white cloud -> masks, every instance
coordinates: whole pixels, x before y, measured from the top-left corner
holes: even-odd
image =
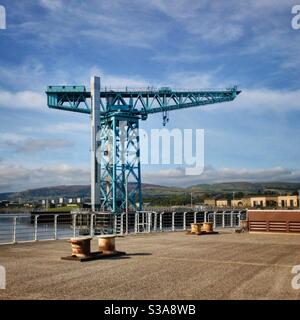
[[[290,14],[294,0],[264,0],[260,1],[256,0],[243,1],[235,0],[224,1],[220,0],[211,1],[207,0],[196,1],[192,0],[150,0],[117,0],[111,1],[107,0],[73,1],[71,6],[68,1],[54,0],[39,0],[40,5],[50,10],[39,19],[32,13],[28,12],[28,6],[19,4],[18,11],[26,14],[26,19],[22,19],[20,23],[13,26],[9,35],[22,40],[26,35],[26,44],[32,39],[34,45],[43,43],[49,47],[54,47],[68,41],[78,44],[83,40],[100,43],[99,50],[105,50],[107,42],[111,43],[121,48],[130,46],[155,49],[161,54],[162,45],[168,39],[172,39],[177,31],[185,37],[171,43],[177,48],[169,54],[170,62],[183,47],[187,57],[195,59],[195,54],[188,54],[187,44],[201,52],[201,45],[212,44],[220,48],[224,45],[234,43],[239,45],[239,41],[246,40],[234,52],[225,48],[227,55],[237,56],[263,50],[273,55],[279,55],[285,58],[284,66],[292,67],[289,61],[293,60],[297,63],[299,52],[298,40],[294,38],[289,19],[286,19],[286,15]],[[214,54],[211,59],[216,59]],[[82,16],[84,11],[84,21]]]
[[[157,61],[162,61],[171,65],[177,62],[185,63],[198,62],[203,64],[208,60],[211,64],[223,62],[235,65],[235,60],[242,59],[251,61],[255,55],[259,58],[257,64],[275,64],[274,73],[284,72],[288,69],[296,73],[300,64],[299,60],[300,48],[298,44],[298,37],[299,33],[291,28],[291,8],[296,2],[292,0],[266,0],[260,1],[256,0],[242,1],[237,0],[217,1],[208,1],[180,0],[175,2],[171,0],[152,0],[148,5],[166,16],[166,21],[170,20],[176,30],[185,31],[186,35],[178,48],[170,54],[162,51],[159,47],[153,59]]]
[[[265,112],[271,112],[282,113],[290,111],[299,111],[300,109],[299,100],[300,102],[300,90],[280,90],[263,88],[261,89],[255,89],[239,88],[243,91],[236,98],[234,101],[229,104],[225,104],[222,106],[222,110],[228,112],[241,112],[246,111],[253,114],[259,114]],[[221,106],[218,104],[212,105],[204,106],[200,109],[203,111],[210,112],[216,112],[220,111]]]
[[[200,1],[188,0],[180,0],[175,2],[171,0],[152,0],[149,4],[170,18],[174,20],[184,29],[192,35],[198,36],[204,40],[212,42],[219,45],[240,40],[246,34],[255,31],[256,27],[264,22],[269,21],[269,25],[265,25],[265,30],[269,33],[274,25],[278,25],[278,18],[275,22],[269,18],[283,13],[288,8],[289,10],[294,3],[292,0],[283,1],[279,0],[272,1],[268,0],[259,1],[255,0],[251,0],[246,2],[237,0],[225,1],[212,1],[204,0]],[[265,34],[263,38],[267,38]]]
[[[56,84],[60,85],[67,84],[85,85],[89,90],[90,84],[90,77],[96,75],[101,76],[101,86],[109,88],[119,88],[123,89],[126,87],[145,87],[149,86],[149,82],[138,75],[134,76],[127,76],[116,74],[112,74],[108,73],[96,66],[86,69],[77,68],[75,72],[63,72],[60,70],[54,72],[49,81],[49,76],[40,63],[33,64],[30,62],[24,62],[24,64],[10,69],[10,67],[0,67],[1,78],[2,82],[13,84],[13,78],[19,78],[18,85],[15,90],[0,90],[0,108],[11,109],[28,109],[33,111],[50,112],[52,111],[47,108],[47,98],[45,92],[47,85]],[[19,87],[28,87],[28,83],[34,84],[35,90],[18,90]],[[70,129],[71,124],[66,124],[66,130]],[[76,79],[75,84],[74,79]]]
[[[24,141],[24,135],[22,135],[17,133],[5,132],[0,132],[0,143],[4,143],[8,142],[13,143],[18,143]]]
[[[90,77],[96,75],[100,76],[101,80],[101,87],[103,88],[107,87],[108,88],[120,89],[124,89],[126,86],[130,88],[131,87],[146,87],[150,85],[148,81],[144,79],[140,76],[127,76],[115,74],[110,74],[106,72],[100,68],[96,66],[93,66],[93,67],[89,69],[87,73],[85,75],[85,82],[89,81]]]
[[[44,7],[51,10],[56,10],[61,8],[63,4],[61,0],[40,0],[40,4]]]
[[[289,91],[266,89],[252,89],[248,90],[246,88],[237,98],[233,105],[230,109],[235,111],[245,109],[255,112],[268,111],[284,112],[292,110],[300,110],[300,104],[299,106],[300,96],[300,90]]]
[[[0,108],[15,109],[24,109],[41,110],[45,110],[46,99],[45,95],[41,93],[28,90],[26,91],[19,91],[15,92],[5,91],[0,91]]]
[[[27,139],[21,144],[15,145],[16,151],[17,152],[25,153],[29,153],[48,150],[52,150],[63,149],[72,146],[72,144],[70,141],[62,139],[36,139],[30,138],[32,139]]]
[[[27,137],[23,135],[19,134],[9,133],[2,133],[0,139],[0,146],[3,145],[13,148],[14,152],[25,153],[30,153],[43,151],[47,150],[51,150],[62,149],[72,146],[72,144],[70,141],[63,139],[46,139]]]
[[[33,58],[27,58],[20,64],[2,64],[0,67],[1,80],[1,84],[10,88],[18,88],[18,89],[26,87],[30,84],[30,90],[36,90],[41,84],[45,78],[46,72],[42,63]]]
[[[169,75],[167,80],[167,84],[173,88],[186,89],[186,88],[191,89],[196,89],[211,88],[213,83],[213,78],[214,72],[209,73],[211,74],[205,73],[200,74],[197,72],[174,72]]]
[[[59,164],[47,166],[35,167],[30,168],[20,165],[14,165],[0,162],[0,192],[19,191],[30,188],[35,188],[47,186],[79,184],[89,184],[89,175],[90,169],[85,166],[71,166],[64,164]]]
[[[235,18],[235,15],[240,6],[233,6],[231,2],[218,1],[218,2],[205,1],[181,0],[174,3],[173,1],[155,0],[150,3],[167,16],[175,20],[185,30],[192,35],[198,36],[204,40],[221,44],[238,40],[242,37],[244,32],[242,23],[238,23]],[[231,7],[231,12],[227,9]]]
[[[84,1],[77,1],[73,0],[71,5],[70,1],[50,0],[39,0],[40,5],[47,9],[47,14],[43,15],[43,19],[37,19],[32,15],[31,20],[26,18],[26,21],[14,26],[14,37],[20,38],[25,34],[34,34],[34,38],[38,37],[38,44],[44,43],[48,46],[54,46],[68,39],[75,43],[81,42],[83,37],[87,40],[108,42],[123,46],[142,47],[148,48],[164,36],[168,31],[168,25],[162,21],[159,28],[152,28],[155,21],[155,15],[150,13],[146,8],[147,2],[143,2],[136,0],[130,1],[118,0],[110,1],[106,0],[100,1],[96,0]],[[23,10],[27,10],[26,5]],[[76,37],[73,36],[76,32]]]
[[[185,175],[185,170],[180,168],[174,169],[159,170],[143,173],[143,183],[149,183],[170,186],[175,186],[184,187],[204,183],[235,182],[245,181],[250,182],[273,182],[277,181],[286,182],[300,182],[300,169],[291,169],[280,167],[262,169],[234,168],[223,168],[217,169],[210,167],[206,167],[202,175],[198,176],[189,176]],[[49,186],[80,184],[88,184],[90,181],[90,170],[89,166],[83,165],[75,166],[64,164],[55,164],[37,167],[31,167],[6,163],[0,160],[0,192],[18,191],[30,188],[35,188]]]
[[[33,127],[29,126],[23,128],[24,132],[29,133],[42,133],[56,134],[77,133],[75,132],[84,133],[89,133],[90,131],[90,125],[88,119],[85,120],[87,121],[77,122],[61,122],[53,124],[48,124],[44,126],[40,127],[32,126]]]

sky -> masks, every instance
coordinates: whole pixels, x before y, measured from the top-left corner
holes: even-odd
[[[300,118],[300,30],[294,30],[291,26],[293,1],[285,0],[214,1],[196,0],[91,0],[87,1],[73,0],[0,0],[0,5],[5,6],[7,28],[0,31],[0,192],[16,191],[45,186],[69,184],[88,184],[90,168],[90,144],[89,115],[47,109],[45,90],[47,85],[64,84],[89,86],[90,76],[99,75],[103,86],[122,87],[168,86],[174,88],[227,88],[236,84],[243,91],[233,102],[171,112],[167,129],[205,129],[205,169],[201,175],[187,176],[183,166],[152,165],[142,166],[143,182],[165,185],[187,186],[192,184],[232,181],[281,181],[300,182],[299,122]],[[139,125],[148,132],[154,128],[162,128],[162,115],[153,115]]]

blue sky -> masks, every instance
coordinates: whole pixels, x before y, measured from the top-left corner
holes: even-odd
[[[121,87],[128,86],[141,87],[150,85],[180,88],[223,88],[238,84],[243,92],[234,102],[189,110],[171,112],[168,128],[205,128],[205,170],[201,176],[185,176],[182,168],[163,166],[146,166],[142,168],[144,182],[183,186],[203,182],[238,181],[300,181],[299,151],[300,87],[300,30],[291,29],[291,9],[296,1],[282,0],[223,1],[189,0],[166,1],[160,0],[68,1],[64,0],[8,1],[1,0],[0,4],[6,7],[7,29],[0,32],[0,192],[52,185],[89,183],[89,119],[86,115],[50,110],[46,106],[45,87],[50,84],[84,84],[89,86],[89,76],[100,75],[104,86]],[[154,115],[140,125],[147,130],[162,127],[161,115]]]

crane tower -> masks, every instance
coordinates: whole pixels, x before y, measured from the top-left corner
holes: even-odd
[[[89,92],[85,86],[48,86],[46,91],[48,107],[61,110],[90,114],[91,122],[91,198],[92,210],[102,210],[117,213],[123,211],[128,204],[133,210],[142,210],[141,175],[139,129],[139,120],[146,120],[149,114],[162,113],[164,125],[168,120],[168,112],[175,110],[225,102],[233,101],[240,92],[236,86],[225,90],[173,90],[167,86],[157,89],[150,87],[143,89],[130,90],[126,88],[122,90],[101,89],[100,77],[93,76],[91,80],[91,88]]]

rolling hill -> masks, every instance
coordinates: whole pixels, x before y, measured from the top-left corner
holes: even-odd
[[[257,183],[243,182],[234,182],[230,183],[226,183],[204,184],[194,185],[187,188],[172,187],[150,184],[142,184],[143,196],[147,198],[177,196],[192,193],[190,192],[201,194],[206,196],[210,195],[227,194],[234,192],[241,192],[245,195],[250,195],[268,193],[278,193],[282,194],[295,192],[300,189],[300,183],[272,182]],[[64,186],[43,187],[45,188],[30,189],[20,192],[0,193],[0,200],[18,200],[19,198],[29,200],[35,200],[53,197],[55,198],[60,197],[90,197],[90,185],[62,185]]]

